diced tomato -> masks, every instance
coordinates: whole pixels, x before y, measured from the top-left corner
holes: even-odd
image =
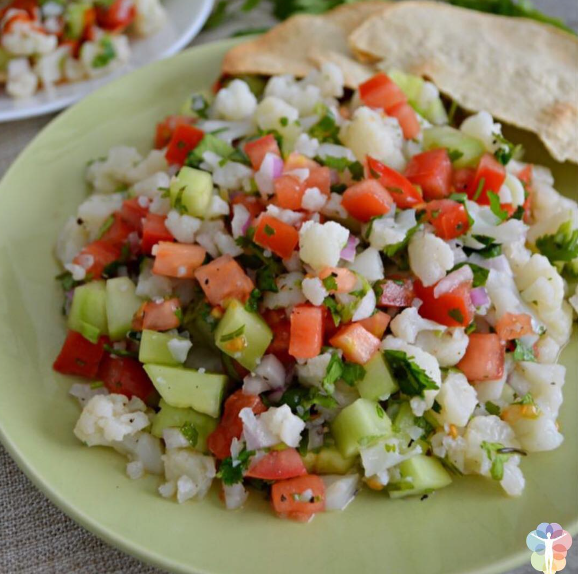
[[[387,214],[391,209],[393,202],[392,196],[377,180],[367,179],[351,186],[345,192],[342,197],[342,205],[352,217],[363,222],[368,222],[371,218]]]
[[[342,350],[345,358],[349,361],[362,365],[366,364],[373,356],[380,346],[380,340],[361,325],[358,323],[352,323],[340,329],[330,340],[330,344],[334,347]]]
[[[448,240],[456,238],[466,233],[469,227],[469,221],[467,212],[463,204],[449,199],[432,200],[426,204],[427,221],[434,227],[437,235],[444,240]]]
[[[284,209],[299,210],[301,207],[303,197],[305,190],[304,184],[295,176],[286,174],[278,178],[274,181],[275,197],[275,203],[280,207]]]
[[[84,247],[78,255],[74,258],[73,263],[84,267],[87,275],[92,279],[100,279],[106,267],[112,263],[120,259],[121,255],[121,249],[118,245],[114,245],[106,241],[101,240],[97,240]],[[92,263],[87,267],[87,261]]]
[[[318,167],[310,170],[310,174],[304,183],[304,189],[314,188],[318,188],[320,192],[327,196],[330,196],[331,178],[331,170],[327,167]]]
[[[533,334],[532,319],[530,315],[524,313],[516,314],[507,312],[498,321],[495,326],[496,331],[501,340],[506,341],[517,339],[526,335]]]
[[[204,132],[192,125],[181,124],[176,128],[168,145],[165,156],[169,164],[183,166],[190,152],[195,149],[204,137]]]
[[[474,201],[481,205],[489,205],[490,201],[487,192],[491,191],[498,194],[506,178],[506,171],[504,166],[495,158],[493,154],[485,153],[480,160],[474,178],[467,191],[468,197]]]
[[[447,150],[443,149],[435,149],[418,154],[412,157],[405,170],[405,175],[409,181],[416,185],[420,186],[425,200],[440,199],[447,197],[451,194],[452,182],[452,165]]]
[[[296,152],[292,152],[285,161],[284,169],[287,173],[287,171],[291,171],[297,169],[307,169],[312,170],[320,167],[318,163],[311,159],[303,155]]]
[[[264,248],[270,250],[277,255],[284,259],[291,257],[299,241],[299,233],[294,227],[270,215],[262,214],[259,218],[256,225],[254,237],[254,242]]]
[[[307,305],[298,305],[292,310],[290,321],[291,325],[290,332],[290,341],[289,354],[297,359],[308,359],[319,356],[323,342],[324,312],[321,307],[315,307]]]
[[[358,322],[362,327],[381,340],[392,318],[387,313],[378,310],[371,316]]]
[[[230,202],[232,205],[241,204],[248,210],[250,214],[253,219],[257,218],[265,209],[262,201],[259,197],[251,196],[241,192],[233,196]]]
[[[453,190],[457,193],[467,193],[471,186],[475,177],[475,169],[467,167],[454,170],[452,177],[452,184]]]
[[[133,319],[132,326],[133,330],[143,330],[166,331],[178,328],[181,323],[182,310],[178,297],[157,302],[153,301],[145,302],[136,313]]]
[[[419,314],[423,317],[449,327],[468,326],[473,319],[475,309],[471,301],[470,295],[471,289],[471,283],[463,283],[457,286],[452,290],[442,294],[436,298],[434,294],[435,285],[426,287],[417,279],[414,283],[414,288],[416,297],[422,300],[423,304],[419,308]]]
[[[323,481],[318,475],[306,475],[276,482],[272,487],[271,492],[272,505],[276,513],[281,517],[303,522],[309,521],[316,513],[324,511],[325,507],[325,486]],[[300,498],[304,493],[310,493],[312,496],[310,501],[305,501]]]
[[[151,255],[153,246],[161,242],[174,241],[174,238],[165,225],[166,216],[150,213],[148,213],[143,223],[142,240],[141,246],[144,254]]]
[[[124,201],[120,213],[124,221],[125,221],[139,232],[142,232],[143,224],[143,219],[147,218],[148,211],[148,207],[143,207],[139,202],[138,198],[133,198]]]
[[[136,16],[136,7],[133,0],[114,0],[110,5],[106,6],[100,3],[96,5],[97,22],[100,27],[113,32],[121,32],[129,26],[134,20]]]
[[[268,134],[255,140],[247,142],[244,147],[244,150],[251,162],[253,168],[256,172],[260,168],[263,160],[267,153],[271,153],[281,158],[281,153],[277,142],[275,138],[272,134]]]
[[[387,115],[394,117],[398,120],[403,133],[404,138],[409,140],[417,137],[421,129],[416,112],[414,110],[409,103],[403,102],[392,107],[387,110]]]
[[[505,347],[497,334],[491,333],[487,334],[477,333],[469,334],[469,342],[464,356],[456,366],[462,371],[469,381],[475,382],[500,379],[503,375],[505,362]]]
[[[407,98],[401,88],[384,73],[379,73],[374,76],[360,85],[359,90],[360,97],[363,103],[369,107],[381,109],[386,111],[399,104],[407,102]]]
[[[224,255],[200,267],[194,273],[195,277],[212,305],[223,305],[227,300],[236,299],[242,302],[246,302],[254,288],[254,284],[241,267],[230,255]]]
[[[171,140],[174,132],[180,125],[185,125],[189,126],[194,122],[194,118],[188,116],[176,115],[172,115],[166,117],[163,121],[157,124],[154,144],[156,149],[161,149],[167,146]]]
[[[206,256],[206,250],[202,247],[198,245],[174,243],[172,242],[159,242],[155,249],[155,259],[152,271],[155,274],[169,277],[185,279],[190,279],[194,278],[194,271],[203,264]]]
[[[36,20],[38,19],[38,0],[13,0],[4,7],[0,8],[0,20],[2,20],[7,11],[11,9],[16,10],[22,10],[26,12],[31,17]]]
[[[96,379],[100,363],[104,355],[104,344],[108,342],[107,337],[100,337],[96,345],[84,338],[81,334],[74,331],[69,331],[66,339],[60,352],[53,365],[53,369],[62,374],[79,376],[91,379]]]
[[[106,354],[102,360],[98,373],[98,377],[103,381],[105,386],[111,393],[122,394],[130,398],[135,396],[146,402],[150,401],[156,394],[155,388],[144,370],[142,365],[138,360],[127,357],[119,357]]]
[[[243,424],[239,416],[240,411],[245,408],[250,408],[256,416],[268,410],[265,406],[258,395],[250,395],[244,394],[242,390],[239,390],[228,397],[224,404],[224,408],[222,416],[216,429],[207,437],[207,446],[216,458],[221,460],[231,456],[230,448],[233,438],[240,439],[243,429]]]
[[[291,325],[284,309],[275,310],[267,309],[263,314],[263,318],[271,329],[273,333],[273,339],[266,352],[268,354],[274,354],[282,363],[286,365],[294,362],[294,358],[289,355],[290,335],[290,329]]]
[[[368,176],[378,180],[385,189],[389,191],[393,200],[397,206],[403,209],[411,208],[423,202],[423,197],[419,191],[406,177],[375,159],[367,155],[367,170]]]
[[[135,227],[126,222],[122,217],[121,212],[117,212],[112,215],[113,219],[113,223],[105,232],[100,239],[109,243],[112,245],[120,246],[124,245],[127,241],[130,234],[136,231]]]
[[[412,280],[408,278],[400,279],[393,278],[391,279],[387,279],[379,284],[379,288],[381,291],[378,301],[378,306],[383,307],[393,307],[402,308],[411,306],[412,303],[415,298],[415,294]]]
[[[326,267],[319,273],[319,277],[322,281],[331,276],[337,285],[337,289],[326,288],[329,293],[347,293],[353,290],[357,283],[357,278],[355,274],[348,269],[344,268]]]
[[[283,450],[272,450],[254,464],[251,465],[245,476],[265,480],[283,480],[301,476],[307,474],[303,461],[296,449],[292,448],[287,448]]]

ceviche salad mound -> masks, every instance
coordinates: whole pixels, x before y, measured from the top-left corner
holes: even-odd
[[[180,501],[202,498],[217,480],[227,509],[240,508],[248,497],[247,485],[267,492],[277,515],[305,522],[318,512],[344,509],[363,485],[395,498],[420,497],[450,485],[455,475],[477,474],[492,480],[512,497],[524,491],[523,457],[556,448],[564,441],[557,424],[566,369],[555,361],[570,336],[578,295],[568,298],[566,278],[578,275],[578,206],[555,191],[549,169],[519,161],[520,149],[505,139],[490,114],[483,111],[456,123],[433,84],[397,70],[377,73],[346,97],[341,69],[328,62],[301,80],[286,76],[224,80],[211,95],[194,94],[180,115],[170,116],[157,125],[154,150],[144,157],[131,147],[117,147],[89,164],[86,178],[93,192],[64,226],[57,246],[69,333],[53,368],[58,372],[87,378],[70,389],[84,409],[73,432],[87,446],[109,446],[128,457],[127,474],[135,480],[147,472],[161,476],[160,495]]]
[[[130,57],[129,35],[146,36],[153,34],[165,24],[166,14],[159,0],[0,0],[0,85],[5,84],[6,93],[15,98],[31,97],[40,88],[50,88],[57,84],[102,76],[127,63]]]

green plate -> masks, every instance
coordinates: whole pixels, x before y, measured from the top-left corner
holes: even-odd
[[[157,495],[158,478],[131,481],[124,475],[125,459],[108,449],[83,447],[71,433],[80,410],[67,393],[72,380],[54,374],[50,367],[64,339],[65,327],[60,311],[63,298],[53,278],[59,271],[52,252],[59,229],[87,194],[82,175],[87,161],[105,154],[112,145],[129,144],[145,152],[151,144],[156,121],[177,110],[190,90],[207,88],[216,79],[224,52],[234,44],[230,41],[201,47],[144,68],[103,88],[58,117],[28,147],[11,168],[0,185],[0,437],[20,466],[44,493],[75,520],[110,543],[146,561],[175,572],[222,574],[263,574],[273,572],[348,574],[382,572],[412,574],[499,573],[530,560],[530,554],[525,548],[525,536],[541,522],[557,522],[573,533],[578,532],[578,447],[578,378],[578,339],[575,335],[562,360],[569,370],[560,422],[567,441],[554,453],[534,454],[521,464],[528,480],[524,497],[509,500],[493,482],[474,478],[458,479],[453,486],[425,499],[393,501],[383,494],[365,491],[345,512],[320,515],[308,526],[276,519],[259,493],[253,493],[247,510],[228,513],[220,502],[216,488],[204,502],[179,505]],[[550,161],[559,177],[559,186],[570,194],[572,178],[576,182],[577,166],[556,166]],[[530,156],[544,161],[544,150],[530,139]]]

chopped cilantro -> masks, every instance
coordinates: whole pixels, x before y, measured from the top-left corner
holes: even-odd
[[[245,309],[250,312],[257,312],[258,308],[258,304],[262,296],[260,289],[254,288],[251,292],[246,304],[245,305]]]
[[[384,418],[385,416],[385,412],[381,405],[377,404],[376,407],[376,412],[378,417],[380,418]]]
[[[528,392],[513,403],[513,404],[524,405],[530,405],[535,406],[535,401],[532,394]]]
[[[54,278],[58,281],[60,281],[63,291],[69,291],[82,284],[83,281],[74,280],[72,275],[69,271],[65,271]]]
[[[343,381],[350,386],[354,386],[356,382],[360,381],[365,377],[366,371],[364,367],[360,365],[354,363],[344,362],[343,366],[342,377]]]
[[[498,195],[491,191],[486,192],[490,202],[490,208],[493,214],[501,221],[505,221],[509,217],[508,212],[502,209],[500,199]]]
[[[515,342],[515,349],[512,355],[515,361],[521,361],[536,362],[536,358],[533,349],[525,346],[521,341],[517,340]]]
[[[405,238],[401,242],[392,245],[388,245],[384,247],[383,252],[387,257],[391,258],[395,256],[407,247],[412,236],[417,232],[421,225],[419,222],[414,227],[410,228],[406,234]]]
[[[460,203],[463,205],[467,215],[469,227],[472,227],[474,224],[474,220],[471,216],[468,210],[466,201],[468,200],[467,194],[463,193],[452,193],[448,198],[452,200]]]
[[[328,409],[335,408],[338,404],[333,397],[326,394],[314,387],[306,388],[300,386],[288,389],[281,398],[280,404],[287,404],[301,419],[306,420],[310,419],[312,407],[317,406]]]
[[[489,270],[485,268],[475,264],[467,262],[463,262],[456,265],[450,272],[452,272],[466,265],[470,267],[473,273],[473,287],[485,286],[489,275]]]
[[[464,317],[460,309],[456,308],[454,308],[448,311],[448,315],[457,322],[461,324],[463,323],[464,319]]]
[[[324,107],[324,114],[317,123],[310,128],[308,133],[312,137],[317,139],[321,142],[328,143],[340,144],[339,137],[339,127],[332,112],[326,107]]]
[[[335,277],[332,273],[329,276],[322,280],[323,285],[327,291],[335,291],[339,288],[338,287]]]
[[[267,236],[271,236],[275,235],[275,229],[269,226],[270,225],[265,225],[264,230],[264,231]]]
[[[326,368],[326,373],[322,381],[323,388],[328,394],[332,394],[334,390],[335,384],[342,376],[343,368],[343,363],[341,359],[337,353],[332,354],[329,362]]]
[[[485,183],[485,178],[482,177],[479,181],[475,192],[473,196],[473,201],[477,201],[479,198],[481,194],[484,189]]]
[[[191,167],[198,168],[204,160],[203,159],[203,154],[209,151],[214,153],[224,159],[228,160],[235,150],[232,146],[225,141],[219,138],[213,133],[205,133],[202,140],[200,142],[189,154],[184,165]]]
[[[193,94],[190,98],[190,107],[193,112],[199,117],[203,119],[208,118],[208,111],[210,107],[210,104],[203,94]]]
[[[501,410],[499,406],[490,401],[489,401],[485,403],[485,408],[487,412],[491,415],[500,416],[501,412]]]
[[[357,181],[363,179],[364,173],[363,165],[358,161],[352,161],[344,157],[339,157],[327,156],[324,158],[315,158],[321,163],[328,167],[343,173],[347,169],[351,174],[352,178]]]
[[[222,461],[217,474],[217,477],[221,479],[224,485],[230,486],[231,485],[242,482],[244,473],[249,467],[251,457],[255,454],[255,451],[250,451],[243,449],[235,460],[231,457],[227,457]]]
[[[464,155],[462,151],[458,150],[448,150],[448,152],[449,158],[452,163],[460,159]]]
[[[486,259],[490,259],[501,255],[502,251],[502,245],[495,243],[493,238],[479,235],[474,235],[473,238],[480,243],[482,243],[483,247],[479,249],[464,247],[464,250],[468,256],[472,253],[476,253],[482,257]]]
[[[398,383],[401,391],[408,396],[423,396],[424,390],[438,390],[438,386],[421,367],[417,365],[407,353],[397,350],[386,350],[384,354],[394,377]]]
[[[105,35],[100,39],[99,44],[100,52],[93,58],[92,63],[92,68],[102,68],[108,65],[116,56],[116,51],[110,37]]]
[[[222,343],[226,342],[231,341],[243,335],[245,330],[245,325],[243,324],[237,329],[229,333],[222,336],[221,335],[220,342]]]
[[[328,308],[330,312],[335,326],[339,325],[341,321],[341,316],[338,303],[330,297],[326,297],[323,302],[323,305]]]
[[[500,134],[493,134],[495,140],[501,144],[499,148],[494,152],[494,155],[499,162],[504,166],[508,164],[512,158],[518,157],[523,148],[520,144],[515,145]]]
[[[196,428],[190,422],[186,422],[181,426],[180,430],[183,435],[187,440],[192,447],[195,448],[198,442],[199,434]]]
[[[504,472],[504,464],[512,454],[520,454],[524,456],[527,454],[525,451],[514,448],[505,447],[500,443],[493,443],[485,441],[482,441],[480,446],[485,452],[491,464],[490,474],[493,479],[500,482],[503,478]]]
[[[96,240],[97,239],[98,240],[102,239],[102,238],[113,225],[115,221],[114,215],[110,215],[104,222],[101,226],[98,232]]]
[[[284,127],[288,126],[289,122],[288,118],[286,117],[282,117],[279,121],[280,125]]]
[[[536,244],[537,249],[552,263],[559,262],[568,262],[578,258],[578,229],[572,229],[572,221],[569,220],[560,226],[555,234],[545,235],[537,239]]]

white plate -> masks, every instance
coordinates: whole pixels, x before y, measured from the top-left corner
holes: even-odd
[[[163,0],[167,15],[167,21],[161,30],[149,37],[140,39],[131,39],[131,57],[128,65],[102,78],[60,85],[49,90],[42,90],[30,98],[17,100],[10,97],[0,89],[0,122],[22,119],[47,114],[65,108],[115,78],[152,61],[173,55],[181,50],[198,34],[211,12],[214,0]]]

